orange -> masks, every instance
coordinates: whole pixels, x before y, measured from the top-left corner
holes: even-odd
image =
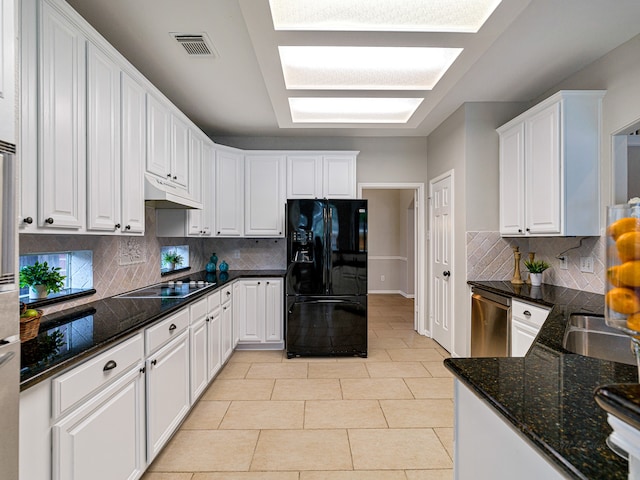
[[[617,240],[619,236],[627,232],[640,231],[640,218],[632,217],[626,217],[618,220],[610,224],[607,230],[607,234],[611,236],[615,240]]]
[[[631,315],[630,314],[627,318],[627,328],[628,328],[637,332],[640,331],[640,316],[639,312]]]
[[[630,289],[617,287],[607,292],[605,296],[605,301],[608,307],[619,313],[626,314],[632,314],[640,311],[640,299],[636,296],[634,291]]]
[[[640,261],[629,261],[619,266],[617,272],[619,281],[623,284],[632,287],[640,287]]]
[[[610,284],[616,287],[624,287],[625,284],[621,282],[619,277],[621,265],[615,265],[607,268],[607,278]]]
[[[620,235],[616,242],[616,246],[620,260],[623,262],[640,259],[640,232],[634,232],[627,232]]]

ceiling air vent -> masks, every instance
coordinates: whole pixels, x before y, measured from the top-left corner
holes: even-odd
[[[215,51],[206,35],[202,34],[184,34],[172,33],[172,35],[178,43],[182,45],[188,55],[195,56],[211,56],[215,57]]]

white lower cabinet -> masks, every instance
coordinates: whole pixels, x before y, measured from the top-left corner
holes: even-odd
[[[90,478],[96,480],[133,480],[141,477],[146,467],[144,444],[144,410],[145,402],[143,364],[139,363],[121,378],[65,417],[53,426],[53,480],[81,480]]]
[[[147,358],[146,366],[147,406],[147,459],[149,463],[153,460],[180,424],[190,407],[189,354],[189,332],[185,330],[162,348]]]
[[[237,320],[239,341],[240,348],[273,349],[280,349],[284,348],[283,333],[283,283],[281,278],[260,278],[235,281],[233,294],[234,304],[234,315]]]
[[[195,303],[190,306],[190,325],[189,329],[190,349],[190,394],[192,405],[204,391],[208,384],[208,336],[207,331],[209,318],[208,313],[207,299],[205,298]]]
[[[220,370],[223,364],[222,355],[221,316],[220,293],[219,291],[207,296],[208,315],[206,320],[208,324],[207,329],[207,365],[208,381],[210,382]]]
[[[221,358],[223,363],[230,357],[237,343],[236,340],[237,334],[234,325],[234,317],[232,295],[232,284],[223,288],[221,295],[220,320],[221,324],[221,335],[222,339],[221,344]]]
[[[544,307],[518,301],[514,299],[512,302],[511,313],[511,357],[524,357],[533,343],[536,337],[548,315],[549,309]]]

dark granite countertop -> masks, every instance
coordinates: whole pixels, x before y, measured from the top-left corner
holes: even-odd
[[[177,310],[221,288],[239,278],[266,277],[284,277],[285,270],[243,270],[241,271],[230,271],[225,275],[218,272],[217,276],[203,271],[191,274],[175,280],[204,280],[217,283],[184,299],[127,299],[112,297],[85,304],[48,315],[42,317],[38,336],[22,344],[21,355],[20,388],[24,390],[72,366],[122,340],[135,334],[141,329]]]
[[[453,358],[445,360],[445,365],[468,387],[492,407],[537,448],[552,463],[559,467],[569,478],[588,479],[627,479],[628,464],[609,449],[605,442],[611,430],[606,420],[606,412],[595,403],[594,392],[599,385],[631,383],[638,382],[638,369],[633,366],[586,357],[568,352],[562,348],[562,339],[568,316],[576,312],[602,314],[604,305],[603,295],[543,284],[539,289],[527,285],[515,286],[508,282],[495,282],[471,281],[470,285],[536,303],[552,307],[549,315],[527,355],[523,358]]]

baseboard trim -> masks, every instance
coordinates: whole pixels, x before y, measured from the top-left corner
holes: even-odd
[[[381,295],[389,294],[397,294],[401,295],[406,298],[410,298],[413,299],[415,298],[415,294],[409,294],[405,292],[398,290],[370,290],[369,289],[368,294],[383,294]]]

